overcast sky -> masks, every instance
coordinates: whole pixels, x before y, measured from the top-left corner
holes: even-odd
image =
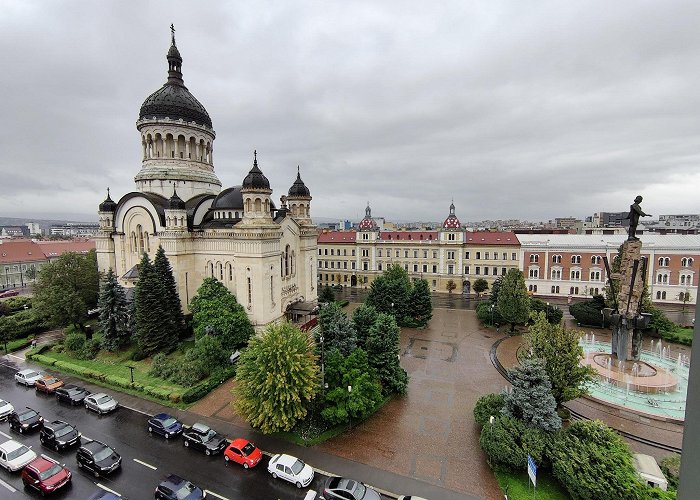
[[[461,221],[516,218],[534,220],[627,210],[635,195],[644,195],[643,209],[651,214],[700,213],[700,1],[683,1],[409,1],[319,1],[231,2],[51,1],[5,0],[0,18],[0,85],[3,101],[0,134],[0,216],[73,216],[94,220],[108,185],[115,200],[134,189],[133,178],[141,168],[141,145],[135,126],[142,101],[165,82],[171,22],[175,24],[185,83],[211,115],[216,135],[214,158],[216,172],[224,187],[240,184],[251,165],[253,149],[257,149],[260,167],[270,180],[276,203],[294,181],[297,164],[312,195],[313,217],[361,219],[368,200],[375,215],[392,220],[443,220],[453,197]]]

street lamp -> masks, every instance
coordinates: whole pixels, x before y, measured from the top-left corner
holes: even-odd
[[[495,305],[493,304],[490,305],[491,317],[491,326],[495,325],[494,324],[494,309]]]
[[[548,322],[549,312],[550,304],[548,301],[546,304],[546,318]]]
[[[327,386],[325,383],[325,375],[324,354],[324,339],[323,335],[320,335],[319,339],[321,343],[322,354],[321,359],[322,382],[322,387],[327,388]]]
[[[602,319],[601,328],[605,329],[605,315],[603,310],[601,308],[601,313]]]
[[[352,416],[350,410],[348,409],[349,420],[350,426],[350,432],[352,429]],[[349,401],[352,391],[352,387],[353,386],[349,385],[347,387],[349,395],[348,404],[349,407]]]
[[[133,385],[134,381],[134,378],[133,373],[134,367],[132,366],[128,366],[129,370],[130,369],[131,382]]]

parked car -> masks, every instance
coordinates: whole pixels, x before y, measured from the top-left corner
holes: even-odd
[[[6,298],[15,296],[19,295],[19,291],[17,290],[9,290],[1,292],[0,293],[0,298]]]
[[[56,399],[60,402],[65,402],[74,405],[84,404],[84,400],[90,393],[83,388],[75,385],[65,385],[55,390]]]
[[[77,463],[79,468],[83,468],[92,472],[95,477],[104,476],[118,469],[121,465],[122,460],[120,455],[114,449],[99,441],[93,440],[85,443],[79,448],[76,457]]]
[[[273,478],[281,478],[295,484],[297,488],[307,487],[313,479],[314,475],[313,469],[298,458],[284,454],[276,454],[270,460],[268,464],[268,470]]]
[[[42,445],[52,448],[57,451],[81,443],[81,435],[75,427],[63,421],[55,420],[51,422],[45,422],[40,433],[40,441]]]
[[[232,461],[239,464],[243,465],[244,468],[251,468],[257,465],[260,461],[262,457],[262,452],[253,444],[242,438],[238,438],[233,440],[224,452],[224,458],[226,462]]]
[[[121,497],[111,492],[105,490],[100,488],[92,494],[87,500],[121,500]]]
[[[162,435],[167,439],[183,432],[183,425],[174,417],[165,413],[160,413],[148,419],[147,424],[148,432]]]
[[[27,432],[38,428],[42,426],[44,419],[39,413],[31,408],[27,407],[24,409],[13,411],[8,417],[8,422],[11,429],[18,431],[21,433]]]
[[[419,497],[414,495],[402,495],[398,497],[398,500],[428,500],[423,497]]]
[[[340,477],[329,477],[326,481],[323,491],[323,498],[326,500],[333,500],[337,499],[342,500],[352,499],[359,500],[381,500],[380,494],[359,481],[353,479]]]
[[[39,392],[43,392],[47,394],[53,394],[56,390],[64,385],[64,381],[49,375],[45,375],[43,378],[36,380],[34,385],[35,389]]]
[[[203,451],[207,455],[215,454],[223,451],[228,445],[226,438],[209,427],[200,423],[196,423],[183,432],[184,446]]]
[[[110,396],[104,393],[94,393],[96,394],[91,394],[84,398],[84,404],[87,409],[94,411],[101,415],[108,413],[114,410],[118,407],[118,402]]]
[[[8,402],[4,400],[0,399],[0,420],[3,420],[7,418],[14,410],[14,409],[13,405]]]
[[[155,489],[155,499],[174,500],[200,500],[206,498],[206,493],[200,488],[196,486],[191,482],[173,474],[166,477]]]
[[[28,387],[33,386],[37,380],[43,378],[43,374],[31,369],[25,369],[15,373],[14,377],[17,382],[25,385]]]
[[[19,470],[37,457],[36,453],[26,446],[14,440],[8,440],[0,445],[0,466],[11,472]]]
[[[36,489],[43,495],[54,492],[60,488],[70,484],[72,475],[69,469],[51,458],[43,454],[26,465],[22,472],[22,480],[25,486],[31,487]]]

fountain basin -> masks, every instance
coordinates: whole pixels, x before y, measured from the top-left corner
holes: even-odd
[[[644,361],[632,361],[620,362],[609,353],[601,352],[586,352],[582,364],[593,368],[601,381],[606,381],[618,387],[631,391],[648,394],[673,393],[678,387],[678,377],[662,367],[652,365]]]

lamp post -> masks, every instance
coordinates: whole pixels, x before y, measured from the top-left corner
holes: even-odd
[[[494,324],[494,304],[492,304],[490,305],[491,317],[491,326],[495,325]]]
[[[350,410],[348,409],[349,422],[350,426],[350,432],[352,429],[352,416]],[[349,407],[351,392],[352,394],[352,386],[350,385],[349,384],[347,388],[349,394],[348,405]]]
[[[550,304],[548,301],[546,304],[546,318],[548,322]]]
[[[322,334],[319,338],[319,339],[321,343],[321,362],[322,382],[322,386],[323,388],[327,388],[327,387],[325,383],[325,375],[324,354],[324,338]]]
[[[605,327],[605,315],[603,310],[600,310],[602,319],[601,328],[604,329]]]

